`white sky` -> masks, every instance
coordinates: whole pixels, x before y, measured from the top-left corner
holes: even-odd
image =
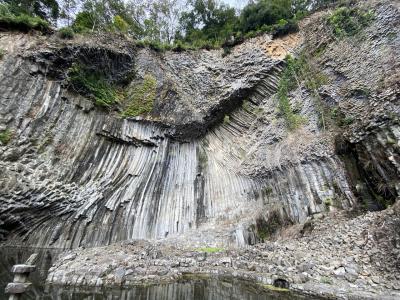
[[[230,5],[231,6],[237,8],[242,8],[247,4],[248,0],[222,0],[222,2],[223,2]]]

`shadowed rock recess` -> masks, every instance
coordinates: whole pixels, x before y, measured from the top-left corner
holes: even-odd
[[[6,51],[0,62],[0,132],[9,135],[9,141],[0,141],[0,239],[2,244],[68,249],[109,245],[127,240],[148,239],[185,240],[192,249],[201,245],[228,247],[252,245],[277,237],[289,225],[302,224],[326,214],[355,209],[381,210],[396,202],[400,194],[399,57],[399,8],[395,1],[369,2],[375,18],[358,36],[335,39],[326,21],[329,11],[318,12],[302,21],[299,33],[273,40],[267,35],[248,40],[232,49],[230,54],[224,56],[222,50],[159,53],[149,49],[139,47],[121,37],[93,36],[66,41],[53,36],[0,32],[0,47]],[[288,94],[291,107],[303,120],[297,129],[288,130],[276,96],[287,54],[299,55],[309,53],[311,63],[327,80],[314,92],[310,91],[300,77],[297,87]],[[74,85],[70,79],[71,69],[84,66],[90,73],[99,74],[107,84],[116,89],[117,100],[108,107],[95,106],[94,95]],[[148,76],[156,80],[155,98],[149,113],[138,116],[124,116],[129,92],[142,85]],[[72,279],[55,274],[50,281],[73,284]],[[321,126],[321,114],[327,125]],[[76,284],[86,284],[83,279]]]

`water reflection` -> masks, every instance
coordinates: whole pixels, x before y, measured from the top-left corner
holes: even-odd
[[[266,291],[258,285],[238,280],[227,278],[215,280],[215,279],[204,278],[188,279],[173,283],[148,286],[140,286],[124,289],[76,288],[72,288],[53,286],[45,286],[44,284],[47,272],[52,263],[57,257],[61,250],[53,249],[37,249],[33,250],[28,248],[0,248],[0,300],[8,299],[8,296],[4,294],[4,288],[7,282],[12,281],[12,277],[9,271],[14,264],[21,263],[25,261],[33,251],[39,253],[38,270],[30,275],[30,280],[33,284],[29,291],[22,299],[37,299],[84,300],[105,299],[110,300],[119,299],[126,300],[130,299],[141,300],[223,300],[231,299],[236,300],[285,300],[316,299],[308,296],[296,295],[289,293],[278,293],[270,291]]]

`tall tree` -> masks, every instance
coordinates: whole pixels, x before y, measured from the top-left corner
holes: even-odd
[[[9,4],[11,9],[13,13],[18,14],[24,13],[29,15],[38,16],[49,21],[54,21],[58,18],[59,14],[59,6],[57,0],[4,0],[4,2]]]
[[[181,30],[184,32],[186,41],[191,41],[200,39],[209,40],[218,40],[227,38],[233,33],[235,24],[237,21],[237,17],[234,9],[215,0],[188,0],[189,4],[191,5],[192,9],[183,13],[180,20],[181,26]]]
[[[240,17],[240,27],[241,31],[246,32],[259,29],[263,25],[271,25],[276,23],[282,19],[288,19],[292,17],[293,13],[292,0],[258,0],[258,1],[249,3],[243,10]]]
[[[135,12],[132,11],[132,7],[121,0],[83,0],[82,10],[77,15],[73,25],[76,29],[97,31],[108,30],[116,27],[114,23],[118,23],[118,28],[123,23],[123,27],[127,27],[127,31],[131,32],[132,34],[137,35],[140,30],[138,23],[135,19]]]
[[[63,0],[61,3],[60,18],[65,20],[67,26],[70,26],[74,17],[75,13],[77,9],[77,4],[78,4],[76,0]]]

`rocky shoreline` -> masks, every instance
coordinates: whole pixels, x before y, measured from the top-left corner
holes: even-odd
[[[192,242],[188,243],[180,237],[156,241],[137,240],[124,242],[104,247],[71,250],[64,253],[48,272],[47,283],[53,284],[79,286],[129,286],[141,284],[155,284],[173,282],[188,274],[206,275],[213,278],[220,276],[248,280],[265,285],[274,285],[313,295],[337,299],[398,299],[400,295],[399,259],[400,253],[400,206],[398,201],[395,206],[380,212],[371,212],[359,214],[344,211],[328,213],[311,219],[302,225],[297,225],[287,228],[277,240],[240,248],[229,246],[228,248],[204,246],[200,248]]]

